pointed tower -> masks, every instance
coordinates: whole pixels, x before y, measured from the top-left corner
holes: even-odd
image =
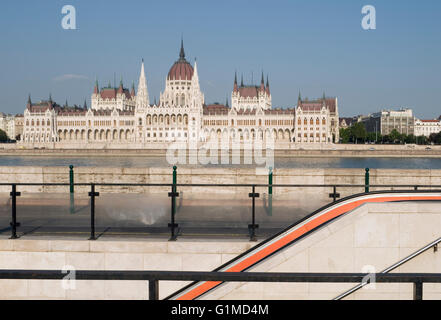
[[[192,87],[194,91],[199,91],[200,87],[199,86],[199,79],[198,77],[197,62],[195,58],[194,66],[193,70],[194,68],[192,79]]]
[[[243,87],[244,86],[243,81],[243,73],[241,76],[241,85],[239,86]]]
[[[120,94],[123,94],[123,82],[122,77],[121,75],[120,82],[119,86],[118,88],[118,92],[116,93]]]
[[[135,93],[134,80],[132,83],[130,94],[132,98],[135,97]]]
[[[228,96],[226,98],[226,102],[225,106],[228,107],[229,107],[229,103]]]
[[[96,94],[99,94],[99,90],[98,81],[96,77],[96,79],[94,88],[94,92],[92,93]]]
[[[266,91],[267,95],[270,95],[270,88],[269,83],[268,76],[267,74],[266,87]]]
[[[178,60],[185,60],[185,54],[183,42],[183,38],[181,36],[181,45],[179,57],[181,58]]]
[[[31,97],[29,93],[28,95],[27,108],[30,108],[32,104],[31,99]]]
[[[235,70],[234,84],[234,88],[233,91],[236,92],[238,91],[237,78],[237,74]]]
[[[263,72],[262,70],[261,78],[260,91],[265,91],[264,77]]]
[[[87,109],[87,105],[86,98],[84,101],[83,107],[86,111]]]
[[[149,99],[147,87],[147,83],[145,75],[144,65],[144,61],[142,58],[142,61],[140,75],[138,83],[138,88],[136,98],[136,107],[139,108],[144,108],[149,106]]]

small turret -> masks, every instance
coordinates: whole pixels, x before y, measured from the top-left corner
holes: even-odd
[[[123,84],[122,75],[120,81],[120,82],[118,90],[118,94],[123,94]]]
[[[98,81],[96,77],[96,79],[94,89],[94,94],[99,94],[99,90]]]
[[[270,94],[270,88],[269,83],[268,76],[267,74],[266,87],[266,92],[269,96]]]
[[[134,80],[132,83],[131,92],[130,93],[131,97],[135,97],[135,89]]]
[[[237,74],[235,70],[234,85],[234,87],[233,91],[236,92],[238,91],[237,80]]]

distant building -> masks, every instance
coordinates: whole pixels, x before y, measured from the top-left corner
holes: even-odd
[[[15,140],[16,133],[15,124],[15,118],[16,116],[9,114],[7,115],[3,113],[0,113],[0,129],[6,132],[7,135],[10,140]]]
[[[14,119],[15,124],[15,128],[14,139],[18,141],[20,140],[23,133],[24,119],[24,118],[23,114],[17,114]]]
[[[415,136],[424,136],[428,137],[433,133],[437,133],[441,131],[441,121],[440,119],[436,120],[422,120],[416,119],[415,122],[415,126],[414,128],[415,132]]]
[[[339,127],[345,129],[351,126],[355,123],[358,122],[358,117],[343,117],[339,118]]]
[[[391,133],[395,129],[401,134],[405,134],[407,135],[414,134],[414,130],[415,118],[412,109],[401,109],[397,110],[384,110],[380,112],[374,113],[366,117],[361,118],[361,122],[365,123],[366,130],[369,132],[379,132],[383,135],[387,135]]]
[[[299,93],[297,108],[295,114],[295,121],[294,138],[296,143],[338,143],[339,139],[339,128],[338,105],[337,98],[327,98],[324,94],[322,99],[312,100],[302,100]]]

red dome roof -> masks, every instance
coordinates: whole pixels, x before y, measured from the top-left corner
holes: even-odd
[[[174,63],[169,72],[168,75],[167,79],[170,80],[191,80],[191,79],[193,75],[193,68],[190,64],[189,62],[184,59],[180,59]]]
[[[185,58],[184,46],[183,45],[183,41],[181,38],[181,47],[179,56],[179,60],[176,61],[171,68],[168,74],[167,80],[171,80],[192,80],[191,79],[193,75],[193,68],[190,64]]]

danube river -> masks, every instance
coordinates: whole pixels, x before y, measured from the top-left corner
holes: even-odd
[[[404,158],[389,157],[299,157],[294,156],[290,157],[276,157],[274,168],[361,168],[408,169],[441,169],[441,158],[403,157]],[[67,166],[72,164],[76,167],[166,167],[173,165],[167,162],[165,156],[138,156],[134,155],[120,156],[112,156],[110,155],[102,156],[24,156],[2,155],[0,158],[0,166],[34,166],[38,167],[51,166]],[[254,167],[255,165],[238,164],[218,165],[211,164],[205,165],[186,165],[178,164],[179,167],[210,167],[214,166],[219,167]]]

